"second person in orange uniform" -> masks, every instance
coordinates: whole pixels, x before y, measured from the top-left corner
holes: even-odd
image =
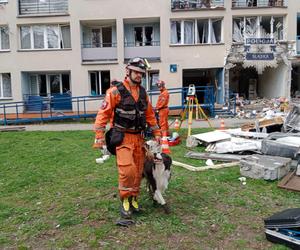
[[[160,91],[160,94],[155,108],[159,115],[159,125],[161,129],[162,134],[164,135],[168,135],[169,131],[168,119],[169,111],[168,104],[169,106],[169,95],[168,91],[165,87],[165,82],[161,80],[158,80],[156,84]]]

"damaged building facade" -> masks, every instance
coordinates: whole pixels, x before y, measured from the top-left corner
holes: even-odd
[[[210,86],[214,88],[214,101],[221,104],[228,102],[231,93],[236,93],[246,98],[265,97],[270,98],[283,96],[288,98],[300,92],[300,62],[297,56],[300,52],[300,17],[300,1],[292,0],[161,0],[148,1],[144,0],[124,0],[120,9],[120,1],[114,0],[107,1],[29,0],[14,1],[10,0],[0,0],[0,102],[19,101],[29,102],[30,98],[69,95],[74,97],[83,96],[90,98],[104,94],[109,87],[112,78],[123,80],[125,73],[124,69],[128,59],[137,56],[147,58],[151,65],[151,69],[146,75],[143,83],[147,90],[155,90],[155,80],[160,79],[166,80],[168,89],[186,87],[192,84],[205,87]],[[85,109],[93,111],[99,109],[99,101],[86,103]],[[180,95],[173,95],[170,105],[180,105],[182,100]],[[72,109],[72,104],[66,104],[62,109]]]

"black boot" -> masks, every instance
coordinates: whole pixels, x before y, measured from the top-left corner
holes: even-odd
[[[134,197],[130,197],[129,202],[130,200],[130,206],[132,211],[137,213],[140,212],[140,207],[138,203],[137,198],[136,196],[132,196]]]
[[[127,197],[123,199],[122,202],[120,210],[120,214],[122,218],[126,219],[130,219],[132,214],[130,203],[128,197]]]

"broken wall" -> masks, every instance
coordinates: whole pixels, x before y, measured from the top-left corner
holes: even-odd
[[[258,94],[258,96],[267,98],[282,97],[280,96],[289,97],[287,96],[286,95],[286,91],[288,87],[287,78],[288,80],[288,74],[290,74],[290,72],[287,66],[283,63],[280,63],[277,68],[269,68],[269,67],[264,70],[262,75],[259,75]]]

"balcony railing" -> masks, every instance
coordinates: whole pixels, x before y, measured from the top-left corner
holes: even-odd
[[[22,15],[39,15],[60,14],[68,14],[68,0],[47,0],[43,1],[37,0],[19,0],[19,14]]]
[[[149,59],[157,60],[160,59],[160,42],[158,41],[152,41],[150,42],[145,42],[141,43],[133,42],[127,42],[123,45],[125,46],[124,50],[125,56],[124,54],[125,59],[129,59],[135,57],[141,57]]]
[[[287,1],[285,0],[232,0],[232,7],[235,8],[243,8],[268,7],[287,7]]]
[[[115,43],[92,43],[94,44],[88,43],[90,44],[82,44],[82,61],[85,62],[97,62],[95,61],[103,62],[116,61],[117,59],[117,44]]]
[[[171,9],[175,11],[176,10],[194,10],[207,9],[224,8],[224,0],[171,0]]]
[[[133,47],[148,46],[160,46],[160,41],[150,41],[146,42],[125,42],[124,45],[126,47]]]

